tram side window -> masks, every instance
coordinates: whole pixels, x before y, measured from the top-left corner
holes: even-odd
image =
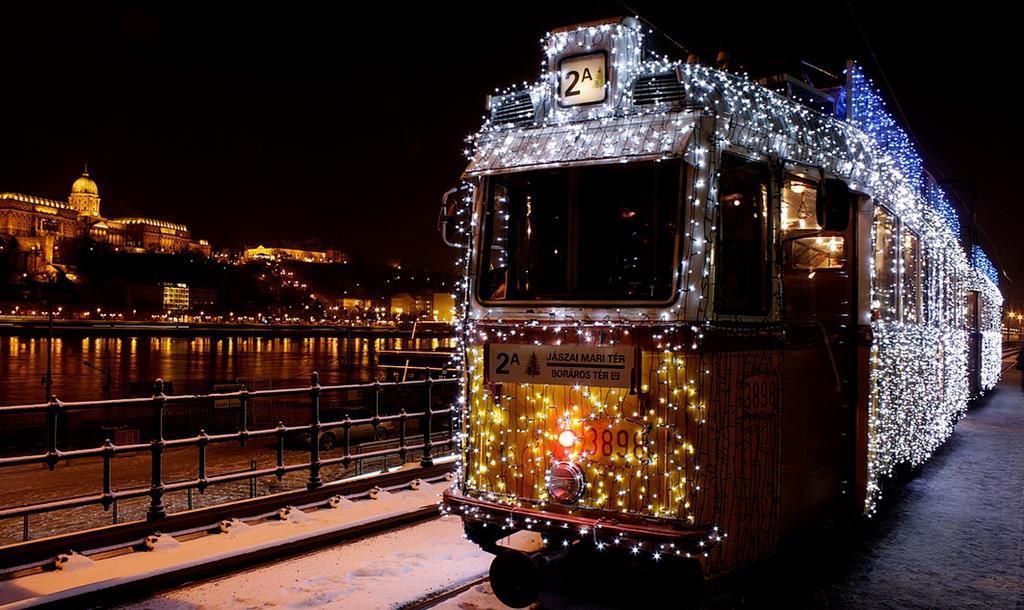
[[[817,188],[814,183],[796,176],[788,176],[782,188],[780,207],[783,231],[803,230],[817,230],[821,228],[817,220]]]
[[[898,316],[897,303],[898,268],[898,235],[895,217],[879,205],[874,208],[874,265],[875,273],[872,300],[872,309],[879,311],[883,320],[896,320]]]
[[[947,284],[950,303],[964,302],[966,298],[965,288],[958,273],[954,271],[951,275]],[[953,306],[948,313],[950,323],[955,327],[965,327],[966,323],[966,308],[959,306]]]
[[[729,155],[723,155],[718,190],[720,203],[716,255],[715,309],[717,313],[731,315],[766,315],[770,308],[770,275],[768,218],[769,196],[769,172],[766,164],[748,161]]]
[[[901,256],[902,260],[901,271],[903,321],[916,323],[922,321],[921,310],[921,266],[920,241],[917,235],[911,230],[904,228],[902,232],[902,241]]]
[[[791,253],[791,264],[793,268],[812,271],[822,269],[842,269],[844,261],[844,237],[840,235],[820,235],[821,228],[817,220],[817,185],[812,182],[796,176],[788,176],[783,185],[780,204],[782,227],[789,238]],[[807,237],[800,237],[801,232],[809,233]]]
[[[979,321],[978,315],[979,307],[979,292],[971,290],[967,292],[967,301],[965,311],[965,316],[966,326],[968,330],[977,330]]]
[[[931,266],[929,264],[929,255],[922,249],[919,255],[921,296],[920,295],[921,307],[920,321],[925,322],[936,321],[936,316],[932,300],[935,293],[934,276]]]

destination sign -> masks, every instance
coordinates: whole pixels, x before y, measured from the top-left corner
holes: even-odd
[[[607,62],[607,53],[599,52],[565,58],[559,63],[560,101],[561,106],[571,106],[597,103],[605,101],[608,89],[607,84],[608,75]]]
[[[518,344],[488,344],[485,349],[485,368],[487,381],[494,383],[502,382],[565,385],[583,385],[630,388],[635,374],[636,358],[634,349],[626,346],[562,346]]]

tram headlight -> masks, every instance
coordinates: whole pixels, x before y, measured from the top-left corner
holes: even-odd
[[[561,432],[558,437],[558,442],[563,448],[570,449],[574,447],[577,441],[577,435],[571,430],[566,429]]]
[[[585,487],[585,479],[583,470],[576,463],[564,461],[556,461],[549,470],[547,478],[547,486],[550,496],[555,500],[561,503],[572,503],[577,501],[583,494]]]

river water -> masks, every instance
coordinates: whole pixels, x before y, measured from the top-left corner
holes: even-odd
[[[336,338],[192,337],[119,337],[54,338],[53,345],[53,393],[67,401],[151,395],[151,382],[159,377],[171,384],[167,394],[209,393],[221,385],[244,380],[251,389],[307,386],[313,371],[319,372],[322,385],[373,381],[381,372],[375,365],[377,349],[429,349],[448,345],[448,339]],[[60,461],[53,470],[38,464],[0,469],[0,508],[97,493],[103,478],[101,459],[92,458]],[[34,515],[29,519],[0,519],[0,545],[30,538],[84,529],[109,523],[144,518],[148,499],[121,501],[115,510],[104,511],[99,505]],[[40,381],[46,370],[47,338],[0,337],[0,405],[43,402],[44,389]],[[308,471],[291,472],[281,480],[271,476],[212,486],[205,494],[167,493],[164,500],[171,512],[304,487]],[[277,442],[272,438],[251,440],[243,446],[233,442],[210,445],[208,452],[209,476],[275,467]],[[113,461],[112,484],[114,491],[149,485],[150,460],[148,451],[121,455]],[[2,455],[41,450],[42,430],[38,425],[12,434],[12,422],[20,416],[0,417],[0,437],[4,437]],[[164,451],[164,481],[190,480],[197,476],[196,448],[182,447]],[[85,432],[104,423],[93,421],[70,424],[65,421],[59,426],[59,439],[65,449],[97,446]],[[379,458],[374,464],[324,467],[321,474],[327,482],[359,473],[363,467],[380,468]],[[284,457],[286,465],[308,461],[309,449],[289,446]],[[258,426],[259,404],[253,403],[251,424]],[[29,442],[19,450],[15,445],[20,437]],[[323,457],[336,457],[342,450],[335,448]],[[132,427],[138,427],[138,420],[125,421]],[[197,430],[190,427],[183,431],[194,435]],[[299,410],[302,424],[307,411]],[[142,441],[149,439],[144,425]]]
[[[53,343],[53,393],[65,401],[148,395],[149,383],[159,378],[172,384],[167,393],[204,393],[212,391],[217,384],[246,380],[262,387],[306,386],[313,371],[319,372],[322,384],[369,381],[376,377],[375,350],[411,347],[426,349],[446,344],[447,340],[322,337],[299,338],[235,337],[146,337],[108,337],[54,338]],[[0,337],[0,405],[42,402],[46,396],[41,380],[46,371],[47,339],[34,337]]]

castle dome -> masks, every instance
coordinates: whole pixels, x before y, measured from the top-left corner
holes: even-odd
[[[81,176],[74,181],[71,190],[71,194],[85,194],[98,196],[98,188],[96,182],[89,177],[87,166],[86,166]]]

